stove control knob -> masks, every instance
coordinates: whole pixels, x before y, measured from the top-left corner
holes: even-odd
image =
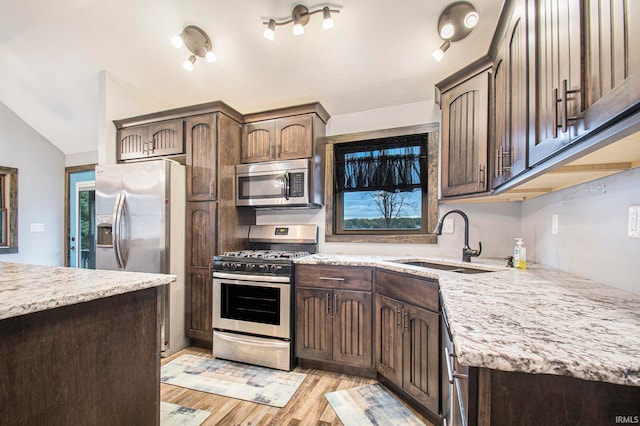
[[[229,270],[231,266],[231,263],[229,262],[223,262],[222,264],[222,268],[225,270]]]
[[[269,267],[269,265],[267,264],[262,264],[258,266],[260,270],[265,271],[267,271]]]
[[[277,272],[277,271],[282,269],[282,266],[280,265],[273,264],[271,265],[270,266],[270,270],[273,272]]]
[[[247,271],[251,271],[251,270],[255,269],[256,265],[252,263],[247,263],[249,264],[246,264],[245,268]]]

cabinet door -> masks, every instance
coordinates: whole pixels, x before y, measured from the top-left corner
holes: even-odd
[[[526,5],[525,0],[519,0],[516,5],[504,40],[493,69],[494,117],[493,116],[495,149],[494,154],[494,188],[506,182],[526,169],[528,130],[528,81],[527,77],[528,67],[528,55]]]
[[[403,347],[403,387],[407,392],[433,412],[439,412],[439,315],[433,312],[410,305],[405,303],[403,311],[404,342]]]
[[[584,114],[584,124],[588,131],[596,128],[640,101],[640,55],[636,44],[640,39],[640,3],[636,0],[586,0],[587,20],[585,31],[586,55],[586,110]]]
[[[176,119],[149,125],[149,136],[151,143],[152,141],[150,156],[162,156],[184,154],[184,144],[183,123],[183,119]]]
[[[403,340],[401,320],[401,313],[402,303],[394,299],[382,295],[376,294],[375,299],[375,313],[376,335],[375,343],[376,365],[376,371],[400,387],[402,386],[402,350]]]
[[[312,154],[313,139],[312,124],[313,122],[312,115],[304,115],[300,116],[295,116],[276,120],[276,141],[275,154],[276,158],[280,160],[306,158],[310,158]]]
[[[189,337],[196,338],[209,343],[212,341],[212,286],[211,267],[212,259],[217,250],[216,242],[217,238],[217,202],[188,202],[186,212],[187,223],[186,228],[187,237],[186,244],[186,257],[187,261],[186,270],[186,332]]]
[[[186,137],[186,177],[187,201],[208,201],[217,199],[217,156],[216,123],[217,114],[208,114],[189,118],[185,121]]]
[[[118,131],[118,160],[126,160],[143,158],[148,156],[151,146],[148,134],[148,126],[135,126],[122,129]]]
[[[324,289],[300,288],[296,288],[296,357],[320,360],[332,360],[332,320],[330,311],[332,298],[332,291]]]
[[[264,120],[266,121],[255,122],[246,124],[243,130],[243,135],[241,149],[241,162],[246,163],[269,161],[275,159],[276,131],[276,120]]]
[[[533,165],[542,161],[569,143],[577,136],[579,120],[573,120],[580,115],[582,107],[581,79],[582,74],[581,27],[582,13],[581,0],[540,0],[531,2],[530,11],[535,17],[536,25],[530,26],[536,46],[533,50],[533,74],[530,80],[530,93],[536,93],[532,98],[530,115],[534,121],[530,126],[529,149],[529,163]]]
[[[488,70],[473,77],[450,90],[442,94],[442,165],[441,169],[442,195],[447,196],[470,194],[487,191],[487,166],[488,120],[489,72]]]
[[[333,295],[333,361],[340,362],[346,364],[367,367],[372,367],[372,293],[334,290]]]

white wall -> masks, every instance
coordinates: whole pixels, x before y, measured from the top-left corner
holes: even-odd
[[[5,261],[51,265],[63,265],[64,213],[64,178],[65,158],[64,154],[27,124],[0,101],[0,165],[18,168],[18,254],[0,254],[0,261]],[[30,223],[44,223],[44,232],[30,232]]]
[[[640,294],[640,239],[627,238],[628,207],[632,205],[640,205],[640,169],[635,169],[524,202],[522,208],[522,233],[527,247],[528,259]],[[559,233],[553,236],[551,232],[551,219],[553,214],[558,214],[559,222]]]

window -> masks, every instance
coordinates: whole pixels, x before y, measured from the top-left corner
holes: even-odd
[[[0,254],[5,253],[14,253],[18,252],[17,241],[17,168],[0,167]]]
[[[361,242],[432,243],[437,241],[432,233],[437,217],[437,159],[438,133],[437,124],[337,136],[328,138],[327,177],[331,183],[327,188],[326,200],[327,208],[326,241]]]

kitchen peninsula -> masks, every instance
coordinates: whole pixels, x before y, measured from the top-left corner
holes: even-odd
[[[376,268],[376,277],[392,273],[397,279],[393,282],[399,287],[416,277],[426,279],[425,286],[437,279],[440,296],[440,307],[446,319],[455,352],[453,363],[465,371],[453,371],[456,382],[464,374],[464,386],[468,386],[467,413],[471,424],[614,424],[616,416],[637,416],[640,400],[640,296],[567,273],[532,264],[527,271],[504,267],[505,260],[483,259],[470,263],[440,259],[433,259],[317,254],[294,261],[298,265],[321,265]],[[480,273],[460,273],[411,265],[420,261],[429,261],[454,267],[484,270]],[[440,353],[443,376],[447,375],[446,354],[443,347]],[[448,403],[442,400],[442,415],[446,415]],[[441,335],[446,340],[446,328],[443,320]],[[374,279],[374,294],[382,290]]]
[[[174,275],[117,272],[9,263],[0,263],[0,407],[0,424],[46,424],[54,421],[61,424],[159,424],[159,311],[158,288],[176,280]]]

